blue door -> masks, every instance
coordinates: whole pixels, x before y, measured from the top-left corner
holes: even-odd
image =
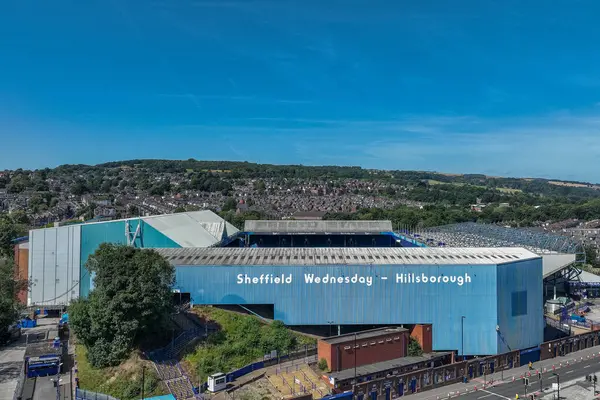
[[[474,366],[470,365],[469,364],[468,371],[469,378],[473,378],[473,367]]]
[[[414,377],[411,381],[410,386],[411,392],[414,393],[415,393],[416,389],[416,386],[417,382],[415,378]]]
[[[403,396],[404,392],[404,383],[402,380],[398,385],[398,393],[399,397]]]
[[[371,399],[372,400],[377,400],[378,395],[377,391],[373,391],[373,393],[372,391],[370,395]]]
[[[489,367],[490,367],[490,371],[493,375],[494,371],[494,367],[495,367],[494,361],[491,361]]]
[[[385,399],[387,400],[391,400],[391,389],[388,385],[388,387],[386,387],[385,392]]]

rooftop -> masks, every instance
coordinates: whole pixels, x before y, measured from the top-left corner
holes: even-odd
[[[436,353],[428,353],[421,356],[412,356],[404,357],[368,365],[361,366],[356,368],[356,376],[361,377],[379,373],[397,368],[400,368],[423,362],[433,361],[451,354],[450,352],[438,352]],[[328,374],[330,378],[333,378],[337,381],[342,381],[350,379],[354,379],[355,375],[354,367],[341,371]]]
[[[332,344],[346,343],[350,341],[357,340],[362,340],[379,337],[385,335],[405,332],[409,330],[399,327],[385,327],[383,328],[378,328],[360,332],[356,333],[351,333],[337,336],[329,338],[321,339],[322,341],[334,345]]]
[[[381,265],[494,265],[542,258],[524,248],[164,248],[156,250],[174,266],[235,265],[366,265],[370,264]]]
[[[244,228],[244,232],[261,233],[277,233],[300,234],[304,233],[311,234],[318,233],[329,234],[334,233],[338,234],[345,233],[370,233],[379,234],[383,232],[392,232],[392,225],[390,221],[356,221],[318,220],[246,220]]]

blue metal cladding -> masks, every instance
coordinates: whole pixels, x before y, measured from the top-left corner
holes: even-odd
[[[132,238],[140,221],[141,223],[140,233],[134,242],[135,247],[142,248],[177,248],[182,247],[142,220],[134,219],[81,225],[81,233],[80,274],[81,278],[80,283],[80,296],[86,297],[91,289],[93,289],[93,280],[85,267],[85,264],[90,255],[93,254],[102,243],[127,244],[126,227],[128,223]]]
[[[433,350],[460,350],[464,341],[464,355],[497,354],[497,332],[496,265],[392,265],[337,266],[182,266],[176,268],[177,287],[184,292],[189,292],[195,304],[274,304],[275,318],[289,325],[366,324],[400,324],[433,323]],[[417,277],[428,276],[448,280],[469,277],[470,282],[425,283],[405,282],[408,275]],[[307,283],[307,277],[339,277],[350,280],[365,277],[365,283]],[[290,283],[244,283],[245,275],[251,278],[259,278],[261,274],[280,277],[283,273]],[[396,282],[401,275],[405,283]],[[461,316],[465,317],[461,328]],[[241,274],[242,283],[238,283]]]
[[[499,352],[509,351],[508,344],[512,350],[529,348],[537,346],[543,342],[544,321],[543,314],[543,270],[541,258],[540,259],[517,262],[498,266],[497,278],[498,308],[498,346]]]

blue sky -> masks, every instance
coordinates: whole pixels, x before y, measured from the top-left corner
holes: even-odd
[[[0,169],[52,167],[64,163],[94,163],[131,158],[222,159],[272,163],[337,164],[379,168],[544,177],[600,182],[600,32],[597,21],[599,1],[503,1],[281,0],[193,0],[21,1],[0,1]]]

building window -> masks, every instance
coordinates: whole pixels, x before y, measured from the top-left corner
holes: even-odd
[[[514,317],[523,315],[527,315],[527,291],[512,292],[512,316]]]

